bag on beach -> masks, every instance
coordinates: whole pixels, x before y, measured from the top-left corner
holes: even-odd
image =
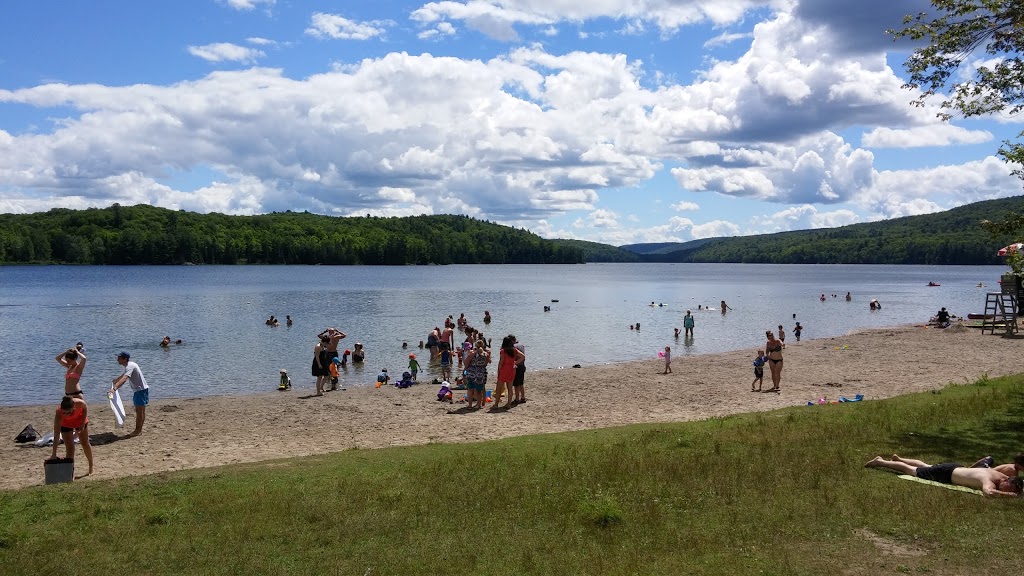
[[[37,440],[38,434],[32,425],[28,424],[15,438],[15,443],[24,443],[33,442]]]

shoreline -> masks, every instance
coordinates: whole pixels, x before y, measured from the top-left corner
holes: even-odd
[[[672,374],[662,374],[664,362],[657,358],[619,363],[529,371],[526,378],[527,403],[508,410],[474,410],[436,401],[437,387],[426,382],[409,389],[356,387],[314,398],[311,382],[286,392],[268,391],[253,395],[154,399],[148,408],[144,431],[138,438],[122,439],[135,423],[131,406],[125,430],[115,429],[113,415],[105,404],[91,403],[90,431],[96,471],[83,482],[335,452],[349,449],[490,440],[507,437],[610,427],[628,424],[687,421],[803,405],[824,395],[831,400],[860,393],[868,401],[973,382],[984,375],[993,377],[1022,372],[1017,361],[1019,345],[1015,338],[1005,338],[956,324],[945,330],[909,325],[853,331],[847,335],[786,343],[781,393],[751,393],[753,349],[674,357]],[[0,456],[7,465],[0,475],[0,490],[43,484],[42,463],[51,449],[13,443],[13,438],[29,422],[43,435],[50,430],[55,406],[0,406],[0,427],[8,432]],[[496,364],[489,368],[488,388],[494,387]],[[84,455],[76,449],[80,469],[85,467]]]

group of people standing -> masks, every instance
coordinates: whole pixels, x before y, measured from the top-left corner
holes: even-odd
[[[338,385],[337,366],[343,364],[343,360],[339,360],[338,346],[340,341],[348,336],[344,332],[331,326],[318,335],[318,341],[314,348],[314,357],[312,362],[311,373],[316,379],[316,396],[323,396],[326,390],[337,390]],[[358,361],[355,353],[353,353],[353,362],[362,362],[364,358],[361,343],[357,343]],[[346,350],[345,361],[348,356],[348,350]],[[331,388],[326,388],[329,383]]]
[[[82,341],[75,346],[58,354],[55,359],[65,370],[64,394],[55,412],[53,438],[51,458],[56,458],[58,446],[62,440],[66,448],[65,459],[74,460],[76,436],[80,443],[88,461],[88,472],[78,477],[87,476],[93,472],[94,460],[88,432],[88,405],[84,398],[81,381],[87,360]],[[145,411],[149,401],[149,387],[138,364],[130,360],[130,354],[122,351],[117,356],[117,361],[124,369],[123,374],[113,380],[108,393],[112,394],[127,382],[133,390],[133,404],[135,408],[135,427],[128,437],[135,437],[141,434],[145,419]]]
[[[506,408],[527,402],[525,395],[525,347],[511,334],[503,338],[498,353],[499,357],[497,369],[496,382],[492,397],[495,409],[499,407],[503,396],[507,396]],[[488,341],[481,337],[473,339],[472,335],[468,335],[463,347],[469,349],[464,354],[463,362],[467,393],[467,407],[473,409],[483,407],[486,402],[486,385],[488,377],[487,366],[491,363],[492,353]]]

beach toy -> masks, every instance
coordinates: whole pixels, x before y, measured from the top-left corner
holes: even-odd
[[[823,405],[828,403],[826,398],[825,397],[821,397],[818,399],[818,403],[819,405]]]
[[[660,358],[664,358],[665,354],[664,351],[659,351],[657,354],[658,357]]]

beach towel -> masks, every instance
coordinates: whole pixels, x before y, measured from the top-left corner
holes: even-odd
[[[899,475],[898,478],[936,486],[948,489],[979,495],[983,495],[982,491],[963,486],[942,483],[923,479],[908,475]]]
[[[51,445],[53,441],[53,434],[54,433],[50,432],[45,434],[35,442],[36,447],[41,447]]]
[[[853,398],[848,398],[843,396],[839,396],[839,402],[858,402],[863,400],[863,394],[858,394]]]
[[[110,407],[115,416],[116,427],[123,428],[125,421],[125,409],[118,390],[108,391],[107,397]]]
[[[37,447],[41,447],[48,446],[52,445],[54,440],[54,436],[52,432],[48,432],[34,443]],[[73,440],[75,444],[80,444],[80,441],[76,433],[74,440]],[[62,439],[57,438],[58,444],[62,442]]]

